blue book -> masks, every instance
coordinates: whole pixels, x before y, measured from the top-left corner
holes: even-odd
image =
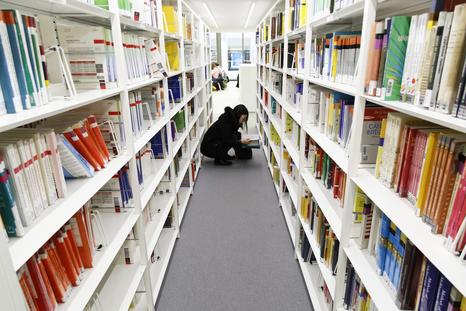
[[[168,89],[172,91],[175,103],[176,102],[181,102],[182,94],[182,87],[181,78],[178,76],[174,76],[176,77],[172,77],[168,78]]]
[[[1,13],[4,15],[8,15],[8,18],[4,18],[3,20],[6,25],[7,30],[10,43],[10,48],[12,55],[16,74],[16,78],[18,83],[21,99],[23,109],[30,109],[31,105],[29,94],[27,88],[26,79],[24,70],[25,66],[23,63],[21,56],[21,50],[15,23],[14,12],[9,10],[3,10]]]
[[[14,81],[11,80],[10,77],[16,78],[16,73],[9,70],[7,63],[7,58],[6,53],[10,53],[9,48],[9,46],[4,46],[4,40],[0,39],[0,85],[2,89],[4,99],[7,112],[11,114],[16,113],[21,111],[21,109],[18,109],[17,102],[18,98],[16,96],[13,85]]]
[[[421,298],[418,311],[433,311],[434,309],[437,293],[438,285],[440,278],[441,273],[439,271],[430,261],[427,261],[425,274],[422,291]]]
[[[434,309],[432,310],[439,311],[447,311],[449,302],[450,293],[452,289],[452,285],[448,279],[443,275],[440,276],[440,277],[435,305]]]
[[[4,162],[0,160],[0,212],[6,232],[9,237],[16,237],[24,235],[24,230],[21,221],[19,213],[15,200],[9,179],[9,175],[4,165]]]
[[[81,177],[90,177],[94,176],[94,169],[84,157],[68,142],[69,141],[60,134],[57,139],[62,167],[64,174],[65,179],[73,179]]]
[[[390,226],[390,222],[389,218],[385,215],[382,215],[380,233],[377,252],[377,257],[376,255],[378,272],[381,276],[382,275],[384,270],[386,254],[387,250],[388,236]]]

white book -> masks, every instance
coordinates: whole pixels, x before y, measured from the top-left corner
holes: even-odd
[[[47,147],[44,135],[38,133],[34,135],[34,141],[37,154],[38,154],[40,167],[41,175],[44,181],[48,203],[49,206],[53,205],[56,201],[58,197],[57,196],[56,186],[53,177],[51,161],[51,153],[47,151]]]
[[[415,48],[416,40],[416,36],[418,29],[418,23],[419,17],[420,16],[416,15],[411,17],[410,30],[409,28],[408,42],[407,46],[403,72],[402,76],[400,93],[403,99],[406,97],[409,81],[411,79],[413,70],[414,62]]]
[[[439,88],[437,102],[437,107],[440,112],[449,114],[455,101],[458,87],[458,79],[462,69],[461,62],[463,62],[466,45],[466,22],[465,24],[466,16],[466,4],[462,4],[455,7],[454,13],[445,59],[445,61]]]
[[[426,90],[426,97],[424,103],[424,107],[432,110],[436,110],[438,91],[443,70],[445,57],[448,45],[449,36],[451,28],[451,24],[453,19],[453,13],[449,11],[445,19],[445,23],[443,31],[441,44],[436,67],[434,81],[432,89]]]
[[[24,140],[25,144],[25,148],[27,148],[31,159],[33,164],[32,169],[36,182],[38,186],[40,196],[39,197],[42,202],[42,210],[46,209],[49,205],[49,202],[47,194],[47,184],[48,182],[47,177],[42,175],[40,161],[40,153],[37,151],[34,140],[35,139],[31,138],[27,140]]]
[[[10,174],[12,183],[11,184],[13,189],[16,202],[23,226],[27,226],[31,224],[35,218],[35,215],[30,194],[27,187],[26,178],[24,175],[24,169],[17,149],[15,144],[5,143],[0,143],[0,152],[2,155],[5,162],[5,165]]]
[[[419,82],[421,75],[423,57],[422,56],[426,46],[428,31],[429,14],[426,13],[419,16],[418,25],[418,30],[416,33],[416,37],[413,58],[412,78],[408,81],[407,90],[407,100],[412,103],[414,102],[414,98],[416,86]]]

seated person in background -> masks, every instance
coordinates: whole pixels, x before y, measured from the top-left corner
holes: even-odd
[[[239,159],[250,159],[252,156],[252,151],[249,149],[242,148],[242,145],[247,145],[250,140],[246,139],[241,140],[241,134],[238,129],[243,127],[247,122],[249,113],[247,108],[243,105],[239,104],[234,108],[226,107],[223,113],[216,122],[214,122],[205,134],[201,144],[201,152],[205,157],[215,158],[215,165],[230,165],[232,164],[231,160],[235,158],[228,155],[228,151],[232,148],[234,148],[236,157]]]

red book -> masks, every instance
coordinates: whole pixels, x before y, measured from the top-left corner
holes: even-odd
[[[67,296],[70,291],[72,286],[72,285],[59,259],[59,256],[55,245],[53,242],[49,241],[49,242],[47,250],[49,256],[55,268],[58,273],[63,286],[65,288],[66,294]]]
[[[34,289],[32,284],[30,280],[27,279],[27,276],[23,269],[19,269],[21,270],[18,273],[18,275],[19,283],[21,287],[27,304],[30,310],[33,311],[39,310],[39,307],[33,297],[32,292],[34,292]]]
[[[64,137],[70,142],[73,146],[91,165],[95,170],[99,170],[102,168],[101,167],[97,161],[96,161],[91,153],[87,148],[85,144],[81,141],[78,135],[70,128],[69,128],[63,132]]]
[[[54,306],[49,296],[46,286],[39,269],[35,255],[34,255],[26,262],[28,272],[35,290],[35,299],[38,306],[40,310],[48,311],[49,310],[54,310]]]
[[[412,171],[412,162],[415,146],[416,139],[418,131],[418,129],[408,128],[407,139],[403,157],[401,165],[400,174],[398,184],[397,191],[401,197],[406,197],[408,192],[409,171]]]
[[[463,169],[462,175],[454,201],[451,214],[449,223],[447,228],[446,235],[447,237],[451,237],[452,241],[456,237],[461,223],[466,215],[466,208],[465,204],[466,194],[466,169]]]
[[[54,307],[56,307],[58,303],[55,296],[49,279],[46,272],[44,265],[40,256],[37,256],[36,258],[39,271],[45,284],[48,294],[49,297]]]
[[[92,156],[97,162],[99,164],[101,168],[105,167],[106,163],[106,162],[102,156],[102,155],[94,141],[89,134],[86,129],[84,125],[80,123],[78,123],[72,127],[75,133],[83,143],[86,147],[86,149],[90,152]]]
[[[64,241],[66,250],[71,260],[71,261],[74,271],[78,277],[79,280],[79,278],[81,273],[81,269],[77,260],[73,252],[69,238],[67,233],[65,229],[63,228],[60,233]]]
[[[94,115],[90,115],[87,119],[87,123],[89,124],[90,131],[97,142],[98,145],[100,149],[108,160],[110,160],[110,155],[109,153],[105,142],[99,126]]]
[[[62,267],[70,282],[74,286],[79,286],[79,278],[67,249],[63,236],[59,232],[54,235],[53,241],[58,255],[59,261]]]
[[[63,285],[62,281],[60,278],[59,272],[56,270],[51,258],[49,256],[47,251],[43,250],[39,255],[40,258],[44,266],[47,276],[49,280],[54,293],[54,295],[59,303],[63,303],[66,301],[67,291]]]
[[[81,209],[71,218],[70,223],[73,228],[72,232],[73,232],[76,243],[79,253],[81,259],[83,263],[84,268],[92,268],[93,266],[92,250],[91,249],[89,237],[82,209]]]
[[[69,223],[65,225],[65,229],[67,234],[67,239],[69,242],[70,247],[73,254],[73,259],[74,257],[76,261],[79,268],[79,271],[82,272],[84,271],[84,267],[76,244],[76,241],[73,234],[71,225]]]

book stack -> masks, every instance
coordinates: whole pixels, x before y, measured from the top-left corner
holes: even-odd
[[[313,4],[310,9],[311,11],[311,16],[315,18],[315,17],[319,17],[328,15],[360,1],[362,0],[316,0],[318,1],[313,1]]]
[[[183,93],[182,92],[182,79],[181,75],[179,75],[172,77],[168,78],[168,90],[170,109],[173,109],[176,103],[180,103],[182,100]]]
[[[294,107],[299,111],[301,111],[303,95],[303,81],[299,80],[297,80],[289,76],[287,76],[286,83],[287,84],[286,89],[285,99],[286,103],[290,104]]]
[[[98,26],[93,26],[67,23],[67,24],[57,24],[58,36],[60,44],[67,56],[71,73],[75,86],[79,89],[108,89],[116,86],[116,67],[113,43],[110,29]]]
[[[0,10],[0,25],[3,30],[0,35],[0,39],[2,43],[2,49],[0,53],[0,64],[2,72],[0,80],[0,115],[8,113],[12,114],[47,104],[49,100],[47,90],[47,67],[45,62],[44,49],[38,22],[35,17],[24,15],[14,10]]]
[[[348,259],[347,263],[346,268],[345,291],[343,301],[343,306],[345,310],[378,310],[374,303],[371,297],[367,291],[364,285],[356,272],[350,261]]]
[[[128,208],[132,206],[133,192],[129,181],[128,170],[129,170],[128,166],[125,166],[117,172],[91,199],[90,203],[92,207],[98,207],[101,209],[108,209],[114,212],[118,213],[122,211],[122,208]]]
[[[147,110],[147,105],[143,105],[142,99],[142,95],[141,91],[135,91],[133,92],[129,92],[129,98],[131,118],[132,130],[135,137],[139,136],[146,130],[150,127],[149,122],[145,122],[144,115],[144,110]],[[146,107],[146,109],[143,108]]]
[[[466,119],[465,95],[464,88],[466,76],[465,48],[465,32],[466,4],[460,4],[455,7],[453,12],[447,12],[445,7],[441,5],[434,7],[432,12],[413,16],[395,16],[375,23],[372,27],[370,50],[368,69],[365,81],[365,89],[368,95],[379,96],[385,100],[400,100],[420,107]]]
[[[271,16],[271,39],[275,39],[280,37],[283,36],[283,35],[285,31],[284,27],[285,25],[285,21],[284,23],[285,16],[284,12],[278,12]]]
[[[149,77],[149,73],[148,56],[146,52],[145,44],[146,38],[142,37],[132,34],[128,33],[124,33],[122,37],[123,43],[124,52],[126,63],[126,67],[129,80],[145,78]]]
[[[446,309],[452,308],[447,306],[459,306],[462,302],[466,303],[465,299],[456,289],[442,274],[399,229],[393,222],[374,205],[369,242],[367,247],[370,254],[375,257],[376,261],[377,272],[385,280],[396,297],[395,302],[400,309],[405,310],[440,310],[444,305]]]
[[[168,71],[170,72],[174,72],[180,70],[180,49],[179,42],[175,41],[166,41],[165,44],[165,51],[167,55],[168,61]]]
[[[460,252],[464,250],[465,238],[464,228],[460,230],[461,224],[464,220],[464,209],[462,205],[465,196],[463,192],[463,184],[466,172],[463,168],[466,143],[466,135],[450,130],[398,113],[388,113],[380,139],[381,143],[378,152],[375,176],[388,187],[395,191],[402,197],[406,197],[415,207],[416,215],[431,227],[434,234],[442,234],[447,238],[448,246],[452,252]]]
[[[280,97],[282,94],[282,86],[283,74],[279,72],[272,70],[270,79],[272,88],[272,90],[278,94]]]
[[[286,149],[285,147],[283,150],[283,160],[284,166],[283,166],[286,173],[291,177],[293,181],[297,181],[299,177],[299,171],[296,165]]]
[[[59,304],[67,302],[70,297],[73,288],[79,286],[86,270],[93,267],[93,260],[96,251],[103,239],[99,234],[100,230],[95,230],[96,223],[95,219],[101,216],[92,212],[88,205],[87,205],[80,210],[33,255],[17,272],[19,282],[27,304],[30,310],[55,310]]]
[[[338,258],[339,242],[334,232],[317,203],[309,189],[304,186],[303,192],[303,196],[301,200],[300,212],[300,216],[309,226],[315,240],[319,247],[320,254],[316,254],[320,259],[332,272],[335,276],[337,266]]]
[[[297,39],[293,40],[289,40],[288,47],[288,51],[287,68],[298,74],[305,74],[305,66],[304,68],[305,62],[305,43],[303,39]]]
[[[278,43],[280,44],[273,45],[272,48],[272,66],[276,67],[277,68],[283,68],[284,56],[284,44],[282,43]]]
[[[194,91],[195,87],[195,83],[194,72],[190,71],[192,72],[186,72],[186,90],[187,94],[192,94]]]
[[[297,149],[299,153],[300,140],[300,136],[301,128],[295,120],[287,113],[286,112],[285,127],[285,134],[291,141],[295,148],[297,148]]]
[[[289,7],[289,12],[290,30],[294,30],[298,28],[302,27],[306,24],[307,20],[307,0],[290,0]]]
[[[317,262],[306,234],[304,230],[301,226],[300,230],[299,243],[300,247],[298,248],[301,250],[300,254],[303,261],[312,264]]]
[[[164,31],[174,34],[178,34],[178,13],[176,7],[173,5],[162,5],[162,10],[164,22]]]
[[[280,146],[281,144],[281,140],[280,136],[273,125],[274,124],[270,124],[270,135],[271,135],[270,139],[276,146]]]
[[[325,187],[332,190],[333,197],[338,201],[340,206],[342,207],[344,203],[345,190],[346,184],[346,174],[325,152],[310,136],[306,135],[305,146],[305,152],[304,156],[305,166],[308,167],[315,179],[320,179]]]
[[[146,106],[146,109],[143,109],[143,120],[148,123],[149,127],[159,118],[165,115],[166,108],[164,100],[164,94],[163,81],[138,90],[141,94],[141,98],[144,106]]]
[[[311,48],[310,73],[312,77],[334,82],[349,84],[353,84],[355,74],[359,55],[361,37],[360,32],[354,31],[339,31],[314,38],[311,43]]]

